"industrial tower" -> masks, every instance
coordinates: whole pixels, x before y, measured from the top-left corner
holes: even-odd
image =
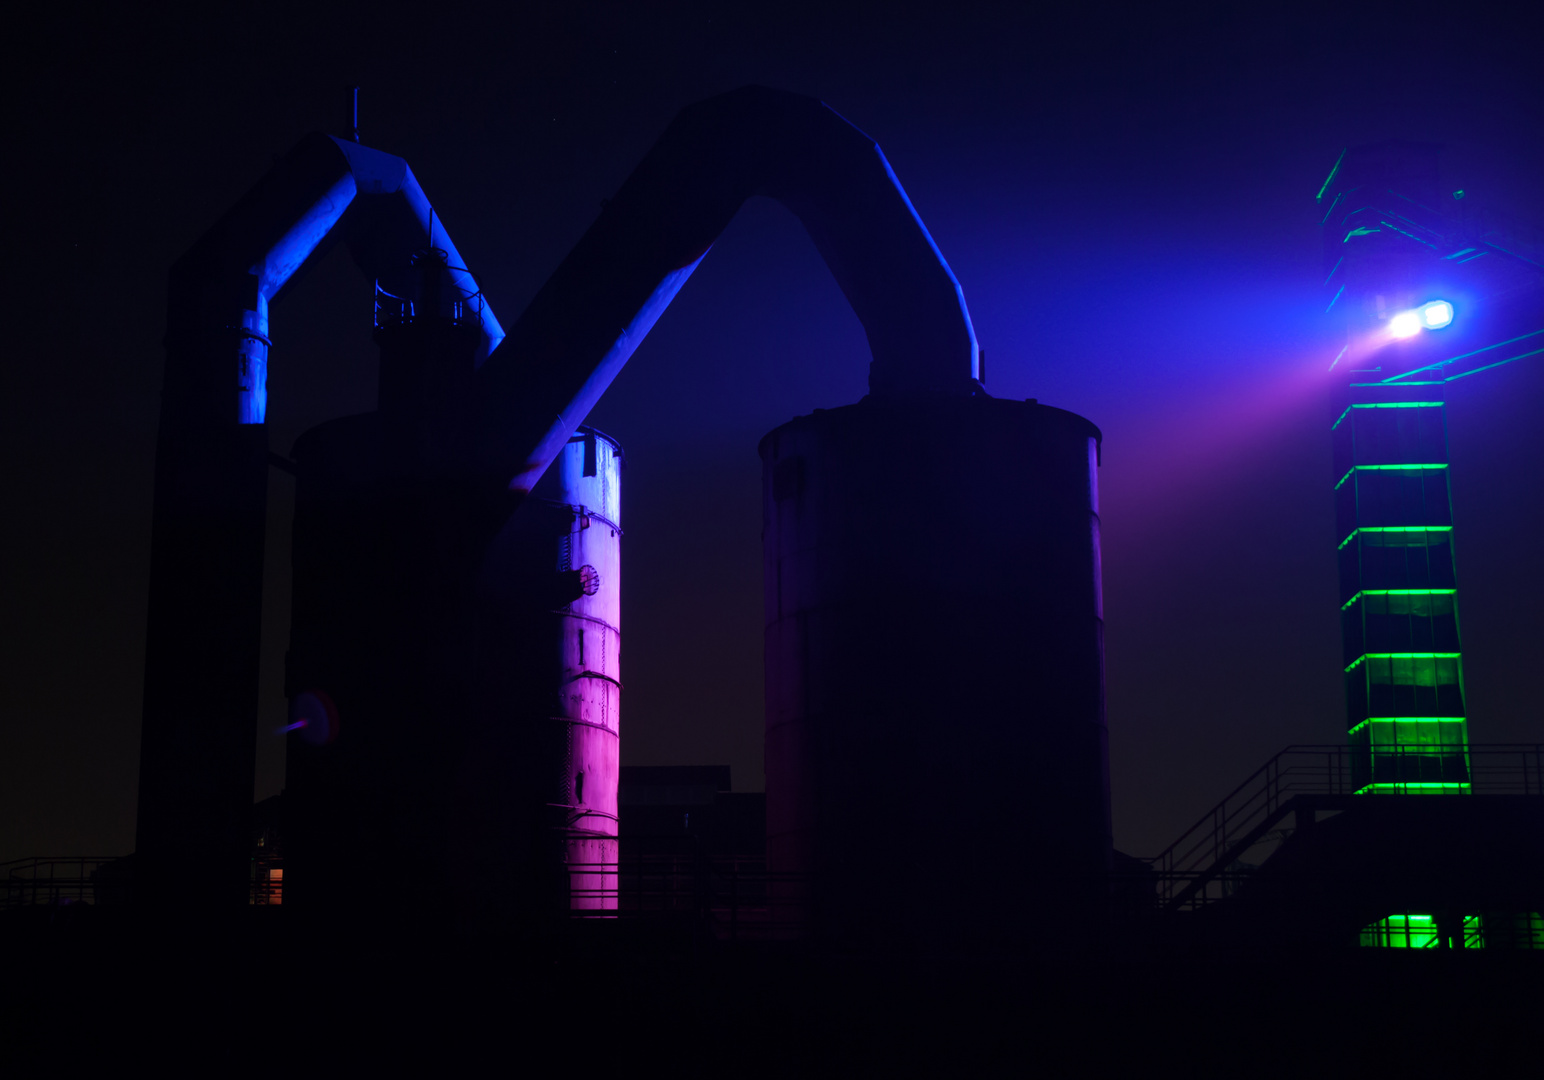
[[[1337,384],[1332,425],[1336,519],[1348,726],[1356,792],[1468,793],[1472,790],[1446,428],[1447,382],[1544,351],[1544,309],[1540,303],[1540,244],[1523,229],[1478,209],[1462,190],[1445,193],[1438,178],[1438,146],[1390,141],[1344,152],[1319,192],[1331,313],[1345,320],[1347,341],[1331,368]]]

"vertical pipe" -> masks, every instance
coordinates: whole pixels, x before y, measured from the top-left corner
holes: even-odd
[[[207,372],[238,373],[259,359],[247,326],[258,304],[217,330],[174,326],[169,341],[156,467],[136,844],[136,900],[147,905],[185,909],[227,908],[246,904],[255,752],[268,458],[267,429],[261,424],[240,423],[230,408],[231,381],[209,379]]]

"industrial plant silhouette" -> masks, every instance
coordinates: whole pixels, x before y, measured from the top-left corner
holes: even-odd
[[[489,981],[481,956],[533,994],[543,978],[576,993],[594,971],[640,997],[683,957],[741,995],[792,987],[822,1016],[849,989],[858,1027],[915,1010],[933,980],[980,980],[954,1007],[975,1010],[1007,983],[1095,1000],[1114,971],[1127,972],[1109,999],[1137,1040],[1181,1022],[1166,985],[1240,1014],[1224,983],[1265,962],[1282,997],[1325,990],[1303,971],[1347,973],[1376,991],[1370,1023],[1425,992],[1465,1023],[1500,990],[1544,975],[1544,751],[1470,741],[1465,705],[1444,407],[1446,381],[1544,351],[1541,248],[1437,189],[1432,148],[1392,143],[1348,150],[1321,190],[1331,316],[1347,321],[1347,347],[1330,373],[1348,743],[1287,748],[1155,858],[1113,850],[1105,710],[1099,499],[1101,432],[1088,419],[1043,403],[993,398],[962,289],[875,142],[818,100],[752,86],[684,109],[507,333],[406,161],[343,136],[308,135],[172,267],[157,467],[136,851],[123,859],[36,858],[7,866],[4,921],[27,949],[112,947],[146,964],[152,937],[172,953],[208,951],[221,971],[282,954],[294,990],[312,969],[358,964],[351,1002],[286,1006],[296,1016],[364,1014],[368,982],[385,967],[428,998],[431,941]],[[624,447],[585,423],[591,410],[747,197],[772,196],[798,215],[862,324],[872,353],[866,398],[790,420],[761,439],[766,700],[766,795],[733,792],[727,767],[623,767]],[[266,441],[269,311],[317,255],[341,241],[375,287],[379,407],[313,427],[284,459]],[[267,488],[275,468],[296,484],[285,793],[252,806]],[[1095,1032],[1103,1021],[1049,1010],[1036,1022]]]

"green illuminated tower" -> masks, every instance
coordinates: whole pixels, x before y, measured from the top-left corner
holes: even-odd
[[[1462,792],[1469,791],[1468,742],[1459,635],[1442,381],[1387,384],[1376,379],[1381,372],[1348,372],[1342,409],[1333,425],[1336,516],[1339,554],[1346,693],[1355,789],[1359,792],[1399,791]]]
[[[1319,192],[1330,312],[1346,324],[1347,344],[1331,368],[1339,386],[1332,427],[1346,690],[1355,789],[1360,792],[1469,793],[1472,776],[1459,628],[1445,414],[1446,384],[1544,351],[1544,236],[1439,185],[1437,145],[1388,141],[1345,151]]]
[[[1445,414],[1445,372],[1420,370],[1452,336],[1423,330],[1416,310],[1441,283],[1441,238],[1445,230],[1437,178],[1437,146],[1388,142],[1345,152],[1321,191],[1332,311],[1347,323],[1347,345],[1333,370],[1340,384],[1332,430],[1346,693],[1353,782],[1356,792],[1466,793],[1470,791],[1467,720],[1459,637]]]

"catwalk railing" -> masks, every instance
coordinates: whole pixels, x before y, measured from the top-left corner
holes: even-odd
[[[1267,856],[1301,824],[1295,819],[1303,814],[1335,813],[1360,799],[1444,795],[1544,795],[1544,744],[1471,744],[1467,745],[1377,748],[1378,759],[1391,761],[1390,776],[1421,775],[1421,764],[1430,759],[1465,759],[1467,779],[1461,783],[1368,783],[1364,773],[1368,749],[1343,745],[1305,745],[1288,747],[1262,766],[1150,862],[1160,906],[1171,910],[1191,909],[1227,896],[1248,877],[1259,860]]]
[[[111,871],[104,873],[103,868],[120,861],[114,857],[33,857],[0,864],[0,910],[23,907],[110,903],[117,898],[116,892],[127,888],[127,882],[115,878]]]
[[[796,936],[807,918],[809,892],[807,876],[769,871],[762,857],[668,855],[629,859],[616,863],[570,864],[569,917],[577,920],[610,919],[695,922],[716,938],[724,940],[778,940]]]
[[[724,940],[779,939],[794,936],[807,909],[808,888],[802,876],[769,872],[763,858],[692,855],[645,856],[616,863],[571,864],[567,867],[568,889],[560,902],[567,917],[580,920],[601,919],[647,920],[696,924],[712,936]],[[80,905],[125,905],[131,900],[132,859],[105,857],[36,857],[0,864],[0,909]],[[278,906],[283,904],[283,868],[281,859],[265,851],[254,858],[249,903],[259,906]]]

